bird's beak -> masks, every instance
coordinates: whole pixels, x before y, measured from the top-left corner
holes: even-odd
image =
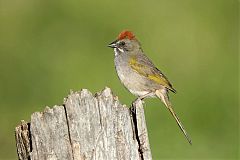
[[[111,48],[116,48],[117,47],[116,43],[117,45],[117,40],[114,41],[107,46]]]

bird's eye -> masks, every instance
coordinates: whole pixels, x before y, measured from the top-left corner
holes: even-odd
[[[119,45],[124,46],[125,44],[125,42],[123,41],[119,43],[121,44]]]

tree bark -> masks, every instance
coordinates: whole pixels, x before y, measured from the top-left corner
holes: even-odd
[[[114,96],[109,88],[105,88],[103,91],[93,96],[88,90],[84,89],[79,92],[71,92],[69,96],[64,100],[64,104],[61,106],[54,106],[52,109],[48,107],[42,112],[36,112],[32,114],[30,124],[22,121],[20,125],[16,127],[15,132],[18,157],[21,160],[42,160],[46,159],[57,160],[117,160],[126,160],[130,159],[135,160],[152,160],[145,119],[144,110],[141,101],[138,101],[132,105],[137,108],[134,115],[127,106],[120,104],[116,96]]]

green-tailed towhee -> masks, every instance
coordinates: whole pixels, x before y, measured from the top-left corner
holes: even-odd
[[[172,86],[165,75],[158,69],[155,66],[152,62],[144,53],[139,42],[131,31],[122,31],[119,35],[115,41],[108,45],[109,47],[114,48],[115,58],[114,57],[115,66],[119,79],[130,92],[138,97],[136,100],[142,100],[148,97],[158,97],[165,105],[169,110],[172,115],[175,119],[178,125],[184,134],[190,144],[192,143],[190,138],[185,130],[183,126],[173,109],[168,96],[168,92],[171,91],[175,93],[176,91]]]

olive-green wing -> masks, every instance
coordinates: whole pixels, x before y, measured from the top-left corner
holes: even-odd
[[[163,86],[164,86],[170,90],[175,93],[176,91],[172,86],[171,84],[163,73],[158,69],[157,69],[151,61],[147,56],[143,54],[138,54],[140,55],[135,55],[130,57],[129,63],[132,69],[134,70],[141,75],[146,77],[151,80]]]

